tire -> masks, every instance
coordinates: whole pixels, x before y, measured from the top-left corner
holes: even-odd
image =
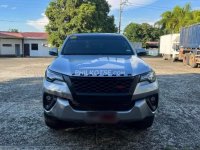
[[[149,117],[141,121],[137,122],[136,121],[135,128],[144,130],[151,127],[153,125],[154,119],[156,117],[152,116],[154,117]]]
[[[163,60],[168,60],[166,57],[165,53],[163,56]]]
[[[175,62],[177,61],[177,58],[171,58],[173,59],[170,61]]]
[[[50,129],[57,130],[65,129],[66,127],[65,123],[61,121],[51,117],[44,113],[44,118],[46,126],[48,126]]]
[[[186,53],[185,55],[184,53],[183,61],[184,66],[185,65],[189,65],[189,57],[190,55]]]
[[[144,130],[151,127],[153,125],[154,119],[156,117],[153,116],[151,117],[145,118],[144,120],[132,123],[129,123],[128,125],[129,127],[133,127],[140,130]]]
[[[193,68],[195,68],[199,65],[196,63],[195,57],[195,54],[191,54],[190,57],[189,61],[189,65]]]

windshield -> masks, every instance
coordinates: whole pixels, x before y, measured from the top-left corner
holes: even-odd
[[[132,55],[134,54],[132,49],[128,42],[124,37],[120,36],[102,36],[104,35],[96,36],[95,35],[89,36],[76,36],[74,35],[70,37],[65,44],[63,49],[61,53],[63,55]]]

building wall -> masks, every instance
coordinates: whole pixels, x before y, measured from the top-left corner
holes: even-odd
[[[19,44],[20,46],[20,55],[22,55],[22,40],[20,39],[0,39],[0,55],[16,55],[15,46],[15,44]],[[9,47],[4,47],[3,44],[10,44],[13,46]]]
[[[25,39],[24,42],[24,44],[29,44],[30,50],[30,56],[37,57],[44,57],[42,56],[46,57],[50,56],[49,53],[50,48],[46,46],[43,45],[48,45],[48,44],[47,40],[40,40],[36,39],[38,40],[30,39]],[[32,50],[32,46],[31,45],[33,44],[38,44],[38,50]]]
[[[140,42],[131,42],[132,48],[135,49],[141,49],[142,47],[142,43]]]

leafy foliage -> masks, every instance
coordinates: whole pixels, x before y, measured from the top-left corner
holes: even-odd
[[[9,32],[13,32],[18,33],[20,31],[17,29],[9,29]]]
[[[198,10],[191,10],[191,8],[190,4],[186,4],[184,7],[176,6],[172,11],[168,11],[164,12],[161,16],[162,17],[161,20],[156,23],[161,29],[165,30],[165,32],[170,33],[178,33],[182,27],[188,26],[193,24],[198,23],[200,22],[200,11]]]
[[[49,34],[49,41],[53,46],[60,47],[62,44],[67,35],[74,33],[103,32],[108,32],[112,33],[113,32],[117,32],[117,29],[114,23],[114,17],[108,15],[110,11],[110,7],[107,2],[106,0],[55,0],[51,2],[50,2],[49,6],[46,11],[46,15],[49,19],[49,23],[46,27],[46,30]]]
[[[152,27],[154,26],[148,24],[148,23],[139,24],[135,23],[131,23],[125,28],[124,33],[124,34],[130,41],[135,42],[142,42],[144,46],[146,42],[149,41],[158,41],[161,35],[163,35],[163,31],[160,29],[156,27]]]

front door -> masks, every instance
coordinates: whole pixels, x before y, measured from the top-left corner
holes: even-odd
[[[15,53],[18,58],[20,55],[20,44],[15,44]]]
[[[24,54],[25,58],[26,56],[30,56],[30,48],[29,44],[24,44]]]

